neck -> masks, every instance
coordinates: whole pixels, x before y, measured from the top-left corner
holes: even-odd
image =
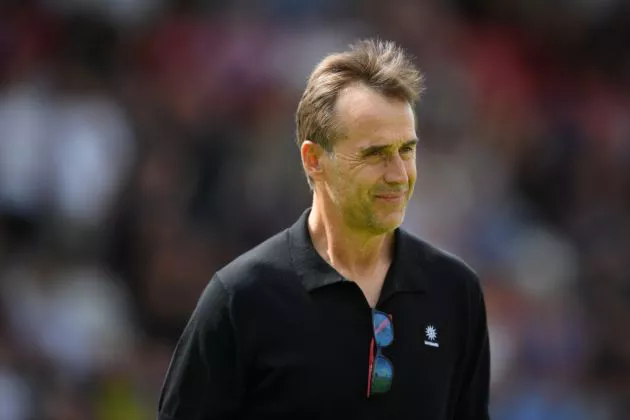
[[[314,195],[313,203],[308,222],[308,228],[315,248],[322,257],[333,267],[342,274],[355,278],[360,278],[364,276],[369,276],[384,264],[389,265],[392,258],[393,233],[376,235],[354,229],[345,224],[341,215],[332,205],[327,206]]]

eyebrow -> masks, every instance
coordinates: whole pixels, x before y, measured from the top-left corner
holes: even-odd
[[[394,144],[387,145],[375,145],[360,149],[361,156],[366,156],[370,155],[374,153],[385,151],[397,146]],[[406,141],[406,142],[399,146],[404,147],[412,146],[416,145],[419,141],[417,138]]]

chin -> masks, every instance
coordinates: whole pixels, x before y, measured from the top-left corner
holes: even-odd
[[[399,212],[393,212],[386,216],[382,217],[377,217],[373,224],[374,231],[381,234],[388,233],[392,232],[401,226],[404,218],[404,210]]]

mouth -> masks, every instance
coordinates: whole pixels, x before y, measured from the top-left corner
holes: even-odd
[[[402,200],[406,197],[406,192],[398,192],[396,193],[386,193],[376,194],[375,196],[377,199],[394,202]]]

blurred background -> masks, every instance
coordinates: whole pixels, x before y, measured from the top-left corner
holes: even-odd
[[[0,420],[142,420],[155,418],[158,394],[175,342],[211,274],[234,257],[292,223],[311,201],[294,138],[294,111],[311,68],[326,54],[342,50],[356,38],[376,35],[399,42],[411,52],[426,75],[427,93],[418,107],[420,139],[417,188],[404,227],[466,260],[480,274],[487,300],[492,352],[492,410],[495,420],[622,420],[630,417],[630,3],[622,0],[387,0],[239,0],[235,1],[97,0],[5,0],[0,3]]]

